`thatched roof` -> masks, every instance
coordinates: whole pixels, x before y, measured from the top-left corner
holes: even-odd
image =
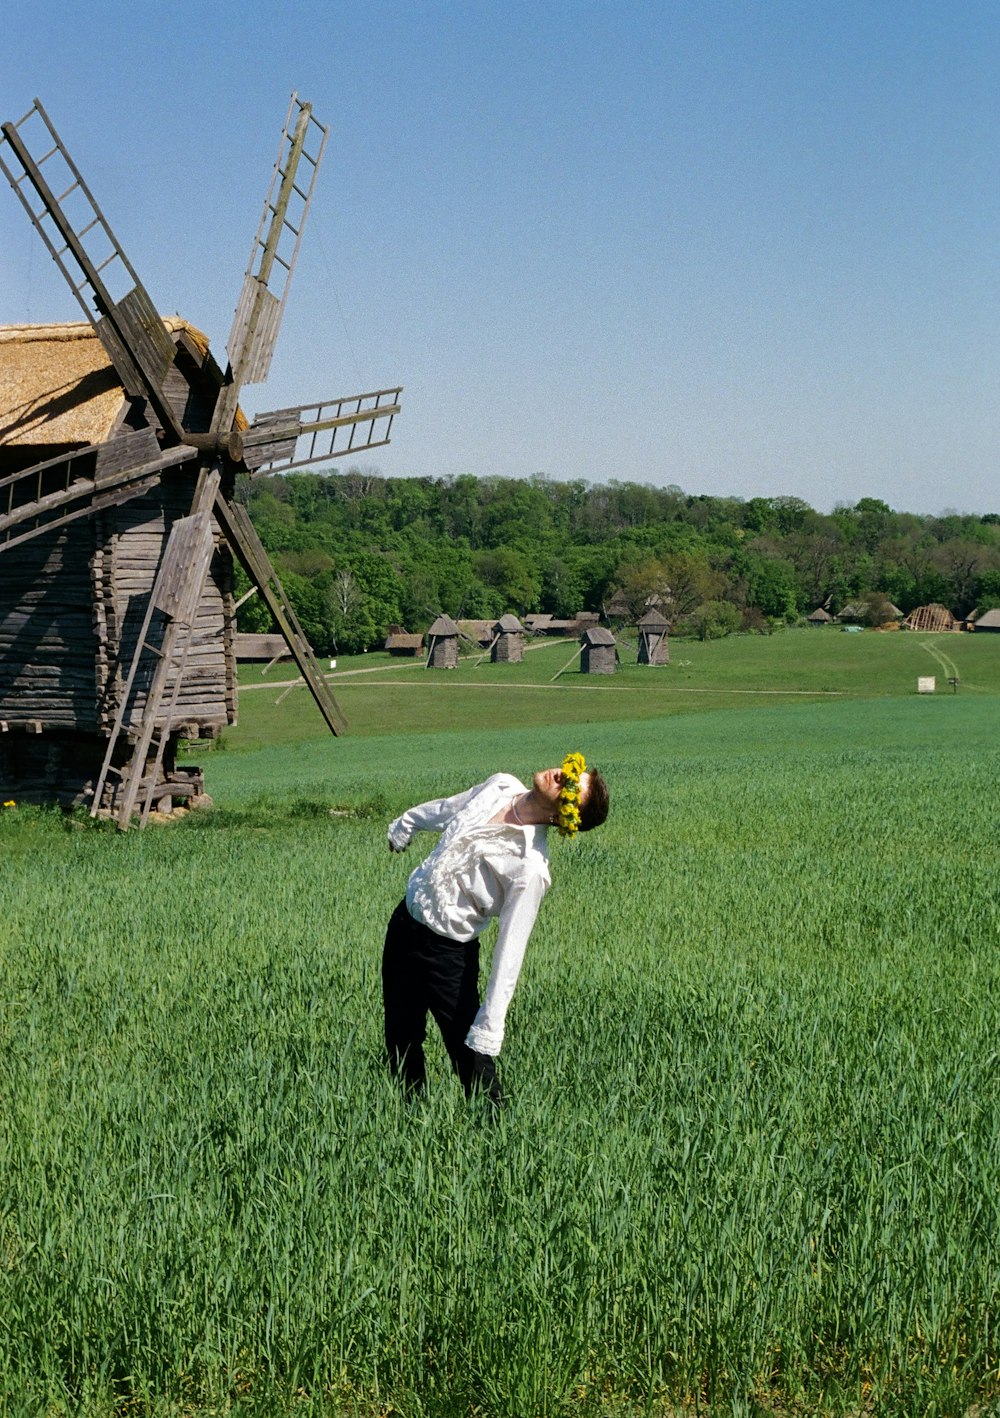
[[[668,630],[670,624],[658,610],[652,609],[642,616],[637,623],[638,628],[643,630],[659,632]]]
[[[399,631],[390,633],[386,638],[384,648],[390,652],[395,652],[405,651],[415,654],[419,652],[423,646],[424,638],[422,634]]]
[[[492,628],[492,622],[486,619],[464,619],[457,622],[458,632],[466,639],[486,646],[491,641],[493,633]]]
[[[614,646],[616,642],[614,637],[610,630],[599,626],[591,626],[584,631],[581,640],[585,645],[594,646]]]
[[[126,403],[124,391],[99,338],[89,322],[49,325],[0,325],[0,444],[81,447],[106,440],[112,433]],[[206,335],[178,317],[164,317],[164,326],[177,341],[182,335],[202,359],[209,353]]]
[[[523,633],[524,628],[516,616],[511,613],[505,613],[500,619],[495,622],[492,627],[494,634],[507,633]]]
[[[834,617],[822,606],[816,608],[807,618],[808,621],[818,623],[831,623]]]
[[[448,637],[457,637],[459,633],[458,625],[448,615],[440,615],[433,623],[427,632],[429,636]]]
[[[973,623],[976,629],[987,629],[1000,630],[1000,609],[992,609],[983,613],[976,618]]]

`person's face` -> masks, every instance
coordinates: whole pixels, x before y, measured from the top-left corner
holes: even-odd
[[[557,804],[562,784],[562,771],[558,767],[538,771],[533,775],[533,787],[536,792],[553,805]],[[581,775],[580,782],[580,806],[585,803],[589,794],[590,784],[590,774],[586,772]]]

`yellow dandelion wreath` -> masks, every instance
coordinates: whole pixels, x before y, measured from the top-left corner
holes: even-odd
[[[572,836],[579,830],[580,822],[579,802],[581,777],[586,770],[586,763],[583,755],[578,752],[572,752],[564,759],[561,769],[562,778],[558,804],[558,828],[561,836]]]

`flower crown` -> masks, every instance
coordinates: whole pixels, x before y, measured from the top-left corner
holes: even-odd
[[[586,763],[583,755],[578,752],[572,752],[564,759],[561,769],[561,784],[558,802],[558,828],[561,836],[574,836],[580,828],[579,798],[580,794],[580,778],[586,770]]]

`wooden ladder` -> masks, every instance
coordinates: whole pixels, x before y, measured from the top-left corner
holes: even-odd
[[[100,775],[96,784],[90,815],[97,816],[109,775],[117,775],[119,782],[114,796],[113,815],[119,829],[128,830],[139,799],[140,826],[146,823],[156,790],[193,638],[198,609],[214,549],[212,510],[220,478],[217,470],[200,478],[191,514],[173,523],[153,586],[119,704]],[[113,764],[117,744],[129,721],[134,704],[134,690],[139,671],[153,667],[138,735],[128,760],[122,768]],[[153,617],[158,611],[166,618],[161,641],[158,645],[149,638]],[[154,752],[151,766],[148,762],[151,748]]]

